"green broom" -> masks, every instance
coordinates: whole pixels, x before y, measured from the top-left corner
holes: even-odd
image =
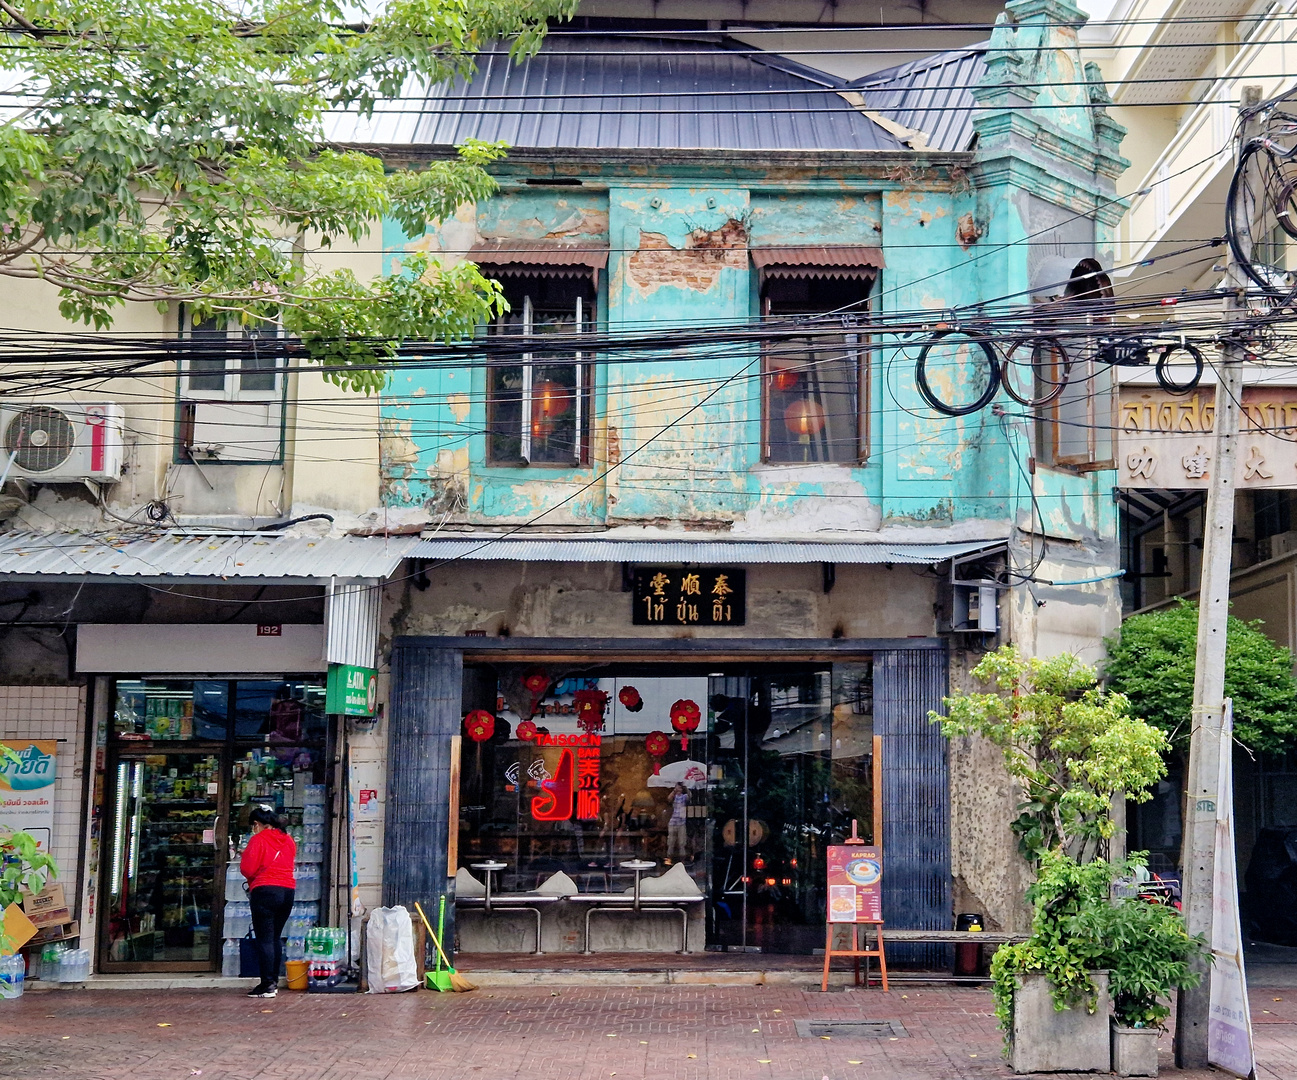
[[[476,989],[475,984],[457,973],[448,958],[441,944],[439,935],[435,934],[420,904],[416,901],[415,906],[429,936],[433,941],[437,954],[436,966],[433,972],[425,973],[428,988],[444,992],[468,992]],[[444,928],[445,895],[440,898],[439,928]],[[440,965],[444,959],[447,970],[443,972]]]

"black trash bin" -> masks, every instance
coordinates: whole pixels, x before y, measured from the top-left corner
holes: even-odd
[[[985,975],[981,942],[970,942],[955,945],[952,974],[958,977],[977,978]],[[978,913],[961,913],[957,915],[955,930],[976,935],[984,929],[983,916]]]

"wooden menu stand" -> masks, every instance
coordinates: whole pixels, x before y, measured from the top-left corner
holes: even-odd
[[[822,984],[822,992],[827,991],[831,960],[835,957],[852,958],[854,965],[855,985],[860,986],[860,958],[876,957],[878,960],[882,991],[888,992],[888,980],[883,933],[883,920],[870,920],[847,924],[829,924],[827,929]],[[841,950],[832,949],[834,928],[840,925],[850,925],[852,932],[852,948]],[[868,942],[868,927],[873,927],[876,938],[876,949],[861,949],[861,929],[865,928],[866,946]],[[865,985],[868,986],[868,963],[866,959],[866,978]]]
[[[877,918],[859,918],[859,908],[853,921],[834,921],[832,908],[835,886],[830,888],[830,912],[827,920],[822,983],[822,992],[827,992],[831,961],[835,957],[851,958],[854,966],[855,985],[860,986],[860,958],[866,958],[866,971],[865,986],[869,983],[868,958],[877,958],[883,992],[889,991],[881,910],[878,895],[873,896],[873,913],[881,916]],[[874,834],[876,843],[881,837],[881,738],[875,735],[873,744],[874,800]],[[851,948],[838,950],[832,948],[835,927],[851,925]],[[865,841],[858,836],[857,822],[853,819],[851,836],[844,841],[845,845],[863,845]],[[875,948],[870,950],[867,946],[870,926],[875,934]],[[881,848],[875,847],[868,857],[881,858]],[[865,928],[865,948],[861,947],[861,927]],[[833,848],[830,848],[830,863],[833,863]]]

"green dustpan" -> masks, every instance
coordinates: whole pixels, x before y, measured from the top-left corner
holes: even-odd
[[[438,947],[436,961],[434,970],[426,972],[426,985],[428,989],[443,992],[451,992],[451,972],[441,968],[441,951]],[[446,899],[444,895],[440,898],[439,909],[437,942],[444,933],[444,920]]]

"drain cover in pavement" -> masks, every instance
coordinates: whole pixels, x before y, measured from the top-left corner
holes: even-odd
[[[796,1020],[795,1025],[799,1036],[808,1038],[821,1037],[869,1037],[876,1038],[909,1037],[902,1022],[894,1020]]]

